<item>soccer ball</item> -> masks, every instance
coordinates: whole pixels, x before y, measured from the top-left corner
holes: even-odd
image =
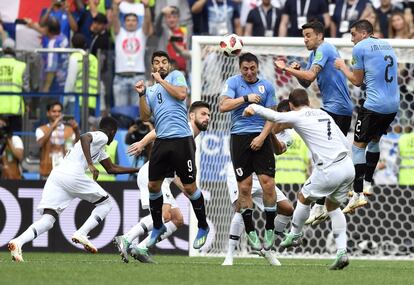
[[[234,57],[238,56],[241,52],[243,47],[243,43],[241,39],[238,35],[234,34],[229,34],[231,35],[225,35],[221,41],[220,42],[220,49],[223,53],[226,56],[230,57]]]

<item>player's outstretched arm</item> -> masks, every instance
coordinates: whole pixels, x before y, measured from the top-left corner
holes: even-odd
[[[130,145],[128,148],[127,153],[130,155],[138,155],[143,151],[146,146],[155,141],[156,137],[156,133],[155,130],[153,130],[146,135],[145,135],[143,139]]]
[[[277,112],[271,109],[262,106],[257,104],[252,104],[244,110],[243,115],[244,116],[251,116],[255,114],[259,115],[260,116],[269,121],[276,122],[285,123],[289,123],[289,126],[293,127],[293,123],[295,120],[295,116],[294,111],[283,113]]]
[[[105,169],[108,174],[126,174],[135,173],[139,171],[139,169],[137,168],[129,167],[125,167],[118,165],[114,164],[109,157],[108,158],[101,161],[100,162],[100,163]]]

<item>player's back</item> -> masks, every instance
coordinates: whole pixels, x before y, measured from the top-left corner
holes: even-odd
[[[88,167],[88,165],[82,149],[81,142],[80,139],[66,155],[64,159],[58,168],[66,173],[72,171],[77,172],[82,171],[84,172]],[[89,132],[92,136],[92,141],[90,144],[90,152],[93,164],[95,164],[104,159],[109,157],[105,152],[105,146],[108,142],[108,138],[106,134],[101,131]]]
[[[363,106],[366,108],[377,113],[388,114],[397,112],[399,108],[399,101],[400,97],[398,83],[398,67],[397,58],[393,49],[389,43],[383,40],[370,37],[359,42],[355,46],[353,52],[353,65],[354,69],[363,69],[365,74],[366,94],[366,100]]]
[[[315,165],[317,167],[325,168],[337,160],[342,158],[348,154],[350,149],[349,143],[334,121],[331,116],[324,111],[319,109],[313,109],[306,107],[298,111],[292,111],[288,113],[295,130],[300,135],[312,154],[312,158]]]
[[[147,102],[153,113],[155,121],[155,127],[157,135],[157,138],[179,138],[191,136],[191,131],[188,125],[186,101],[177,99],[173,97],[158,83],[148,88],[147,93]],[[171,71],[165,79],[166,81],[175,86],[183,86],[187,87],[184,76],[180,71]]]

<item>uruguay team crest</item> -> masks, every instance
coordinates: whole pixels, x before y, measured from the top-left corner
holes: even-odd
[[[259,85],[258,88],[260,93],[263,94],[264,94],[265,90],[265,89],[264,85]]]

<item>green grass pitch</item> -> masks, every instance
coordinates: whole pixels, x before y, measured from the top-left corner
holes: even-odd
[[[341,271],[330,271],[326,268],[332,260],[311,259],[307,260],[297,259],[280,259],[282,267],[270,267],[263,258],[237,258],[233,266],[225,267],[221,266],[222,258],[192,258],[184,256],[153,256],[159,264],[141,264],[132,259],[129,264],[122,263],[118,255],[114,254],[98,254],[94,255],[85,253],[72,254],[66,253],[24,253],[25,263],[12,263],[8,252],[0,252],[0,284],[8,285],[33,284],[69,284],[73,285],[86,284],[146,284],[207,284],[211,285],[230,284],[270,284],[274,285],[279,284],[324,284],[337,285],[344,284],[348,285],[357,284],[366,285],[395,284],[414,284],[414,261],[383,261],[351,260],[350,266]]]

